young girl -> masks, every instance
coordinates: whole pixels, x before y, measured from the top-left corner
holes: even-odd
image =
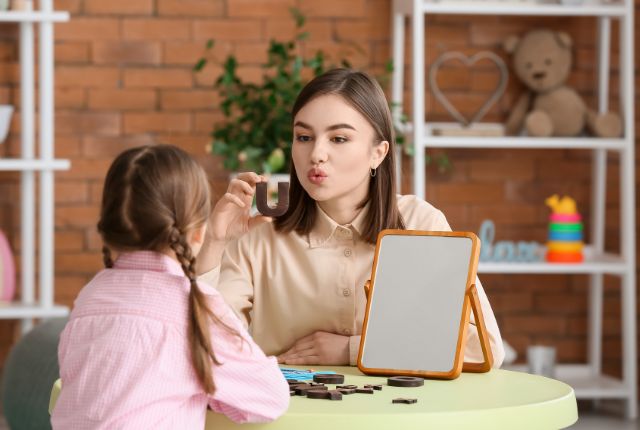
[[[377,235],[382,229],[451,230],[443,213],[418,197],[396,195],[394,165],[395,143],[392,120],[384,93],[375,80],[364,73],[338,68],[316,78],[301,90],[292,111],[294,132],[290,186],[290,207],[283,216],[255,228],[226,247],[219,274],[215,271],[206,275],[246,324],[250,323],[254,340],[269,354],[278,354],[280,363],[295,364],[355,365],[366,304],[363,286],[370,277]],[[497,323],[480,282],[477,286],[496,368],[502,364],[504,351]],[[465,353],[465,361],[482,362],[483,357],[472,315]]]
[[[248,217],[236,218],[232,206],[243,207],[256,181],[261,179],[256,175],[244,175],[241,180],[232,182],[227,193],[211,214],[209,188],[204,171],[193,159],[180,149],[171,146],[159,145],[131,149],[118,156],[110,168],[105,182],[98,230],[104,242],[103,252],[106,269],[97,274],[79,294],[69,321],[60,338],[59,359],[62,390],[52,416],[52,427],[61,429],[166,428],[203,429],[207,406],[237,422],[263,422],[275,419],[288,408],[289,390],[274,357],[267,357],[248,335],[240,322],[216,291],[196,281],[195,262],[210,227],[211,244],[207,246],[213,249],[249,222]]]

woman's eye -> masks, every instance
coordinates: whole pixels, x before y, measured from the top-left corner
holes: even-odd
[[[303,142],[309,142],[311,139],[311,137],[306,135],[300,135],[296,136],[296,141]]]
[[[348,141],[349,140],[345,137],[341,136],[337,136],[331,139],[335,143],[344,143]]]

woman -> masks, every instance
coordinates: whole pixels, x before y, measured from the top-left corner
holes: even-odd
[[[391,115],[383,91],[374,79],[364,73],[345,69],[336,69],[317,77],[302,89],[292,111],[294,133],[290,186],[290,205],[287,213],[270,223],[263,223],[227,245],[223,254],[219,275],[215,269],[204,277],[216,284],[225,299],[251,329],[255,341],[269,354],[276,354],[281,364],[355,365],[366,304],[363,285],[370,277],[377,234],[385,228],[425,230],[451,230],[442,212],[415,196],[397,196],[394,181],[394,152],[395,140]],[[504,356],[504,350],[496,321],[482,286],[478,282],[478,291],[494,357],[494,366],[499,368]],[[476,330],[472,319],[465,350],[465,361],[480,362],[483,358]],[[247,196],[252,196],[255,181],[247,184]]]

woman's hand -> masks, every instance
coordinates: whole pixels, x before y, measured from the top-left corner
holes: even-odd
[[[211,236],[211,240],[215,242],[226,242],[240,236],[245,233],[251,228],[261,223],[271,221],[271,218],[261,215],[257,215],[253,217],[250,214],[251,206],[257,183],[268,181],[265,177],[252,172],[239,173],[236,178],[232,179],[225,194],[219,199],[214,208],[211,215],[208,228]]]
[[[349,365],[349,336],[346,336],[320,331],[314,333],[300,339],[286,352],[278,356],[278,362],[282,364],[295,365],[306,365],[310,364],[319,365]]]

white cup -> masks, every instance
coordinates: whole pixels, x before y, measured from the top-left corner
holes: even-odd
[[[0,144],[3,143],[7,136],[9,129],[14,108],[12,105],[0,105]]]
[[[555,378],[555,372],[556,350],[554,347],[537,345],[527,347],[528,372],[534,374],[545,376],[551,378]]]

